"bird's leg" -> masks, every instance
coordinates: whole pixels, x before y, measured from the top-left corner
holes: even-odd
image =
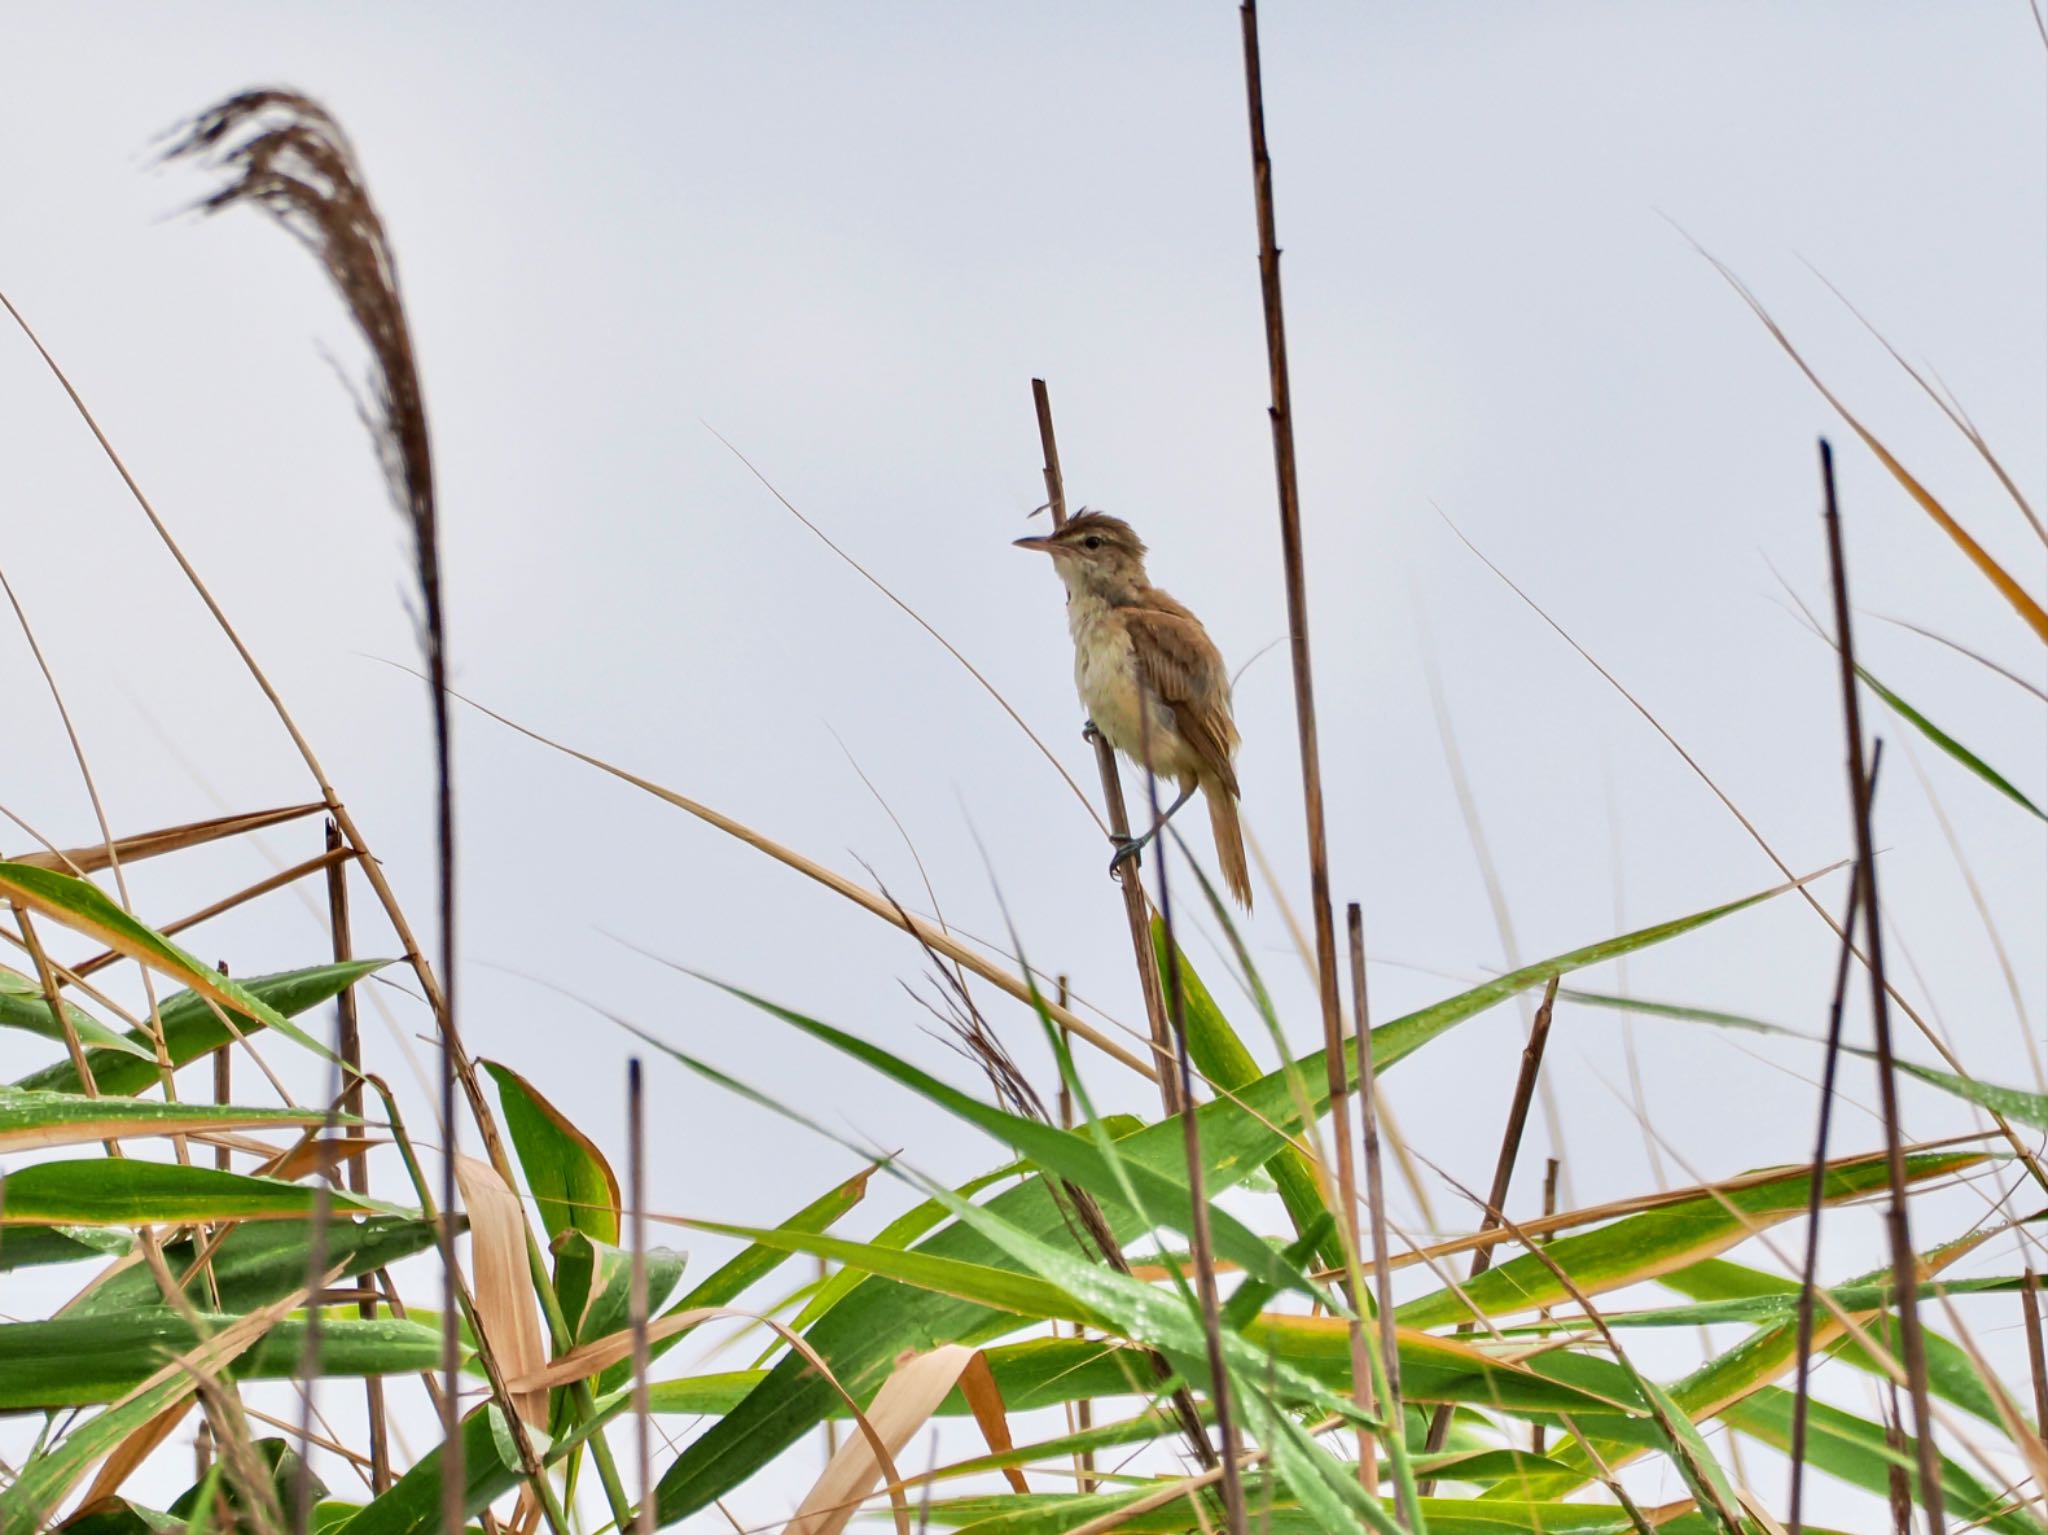
[[[1153,827],[1139,837],[1120,839],[1110,864],[1110,874],[1115,876],[1119,866],[1127,860],[1135,858],[1195,792],[1199,782],[1190,782],[1160,817]]]

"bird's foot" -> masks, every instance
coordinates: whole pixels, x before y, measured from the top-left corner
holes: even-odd
[[[1101,732],[1092,718],[1085,722],[1082,733],[1083,739],[1092,745],[1103,739]]]
[[[1116,839],[1116,850],[1109,864],[1108,872],[1112,878],[1119,878],[1122,866],[1128,862],[1135,865],[1143,849],[1152,839],[1153,834],[1149,832],[1142,836]]]

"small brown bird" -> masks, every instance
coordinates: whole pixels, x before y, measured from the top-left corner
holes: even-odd
[[[1232,715],[1229,677],[1220,654],[1197,618],[1173,597],[1150,584],[1143,561],[1148,549],[1126,521],[1100,512],[1083,511],[1049,536],[1017,539],[1016,546],[1049,553],[1068,593],[1068,620],[1074,644],[1076,686],[1093,724],[1112,745],[1143,768],[1148,750],[1155,775],[1177,781],[1182,791],[1160,821],[1161,826],[1199,787],[1208,803],[1219,864],[1226,885],[1241,907],[1251,908],[1251,888],[1237,809],[1239,789],[1232,762],[1240,740]],[[1120,845],[1112,866],[1135,854],[1157,830]]]

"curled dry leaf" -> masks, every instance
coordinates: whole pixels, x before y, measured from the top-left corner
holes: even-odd
[[[1009,1449],[1007,1425],[992,1374],[981,1351],[959,1344],[948,1344],[926,1353],[902,1356],[866,1411],[873,1435],[851,1438],[841,1445],[786,1527],[783,1535],[840,1535],[875,1486],[886,1477],[892,1499],[900,1499],[900,1477],[891,1460],[925,1424],[956,1385],[962,1387],[993,1450]],[[1012,1485],[1022,1491],[1020,1475],[1011,1472]]]
[[[506,1380],[513,1383],[511,1408],[530,1426],[545,1429],[548,1420],[546,1388],[516,1384],[546,1366],[546,1351],[527,1261],[523,1215],[518,1198],[488,1163],[458,1156],[455,1172],[470,1222],[473,1295],[481,1328]]]
[[[1011,1451],[1014,1446],[1000,1389],[984,1351],[977,1350],[960,1375],[959,1386],[991,1451],[999,1455]],[[1014,1491],[1027,1494],[1029,1490],[1021,1468],[1012,1466],[1004,1468],[1003,1475]]]
[[[331,1179],[342,1165],[364,1155],[383,1142],[369,1138],[336,1136],[302,1141],[293,1147],[280,1151],[256,1169],[257,1175],[295,1182],[314,1172]]]

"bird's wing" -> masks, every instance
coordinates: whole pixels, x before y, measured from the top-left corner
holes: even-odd
[[[1239,793],[1231,760],[1239,738],[1230,710],[1229,682],[1221,656],[1197,619],[1176,603],[1172,607],[1134,607],[1123,610],[1143,683],[1172,709],[1178,727],[1234,798]]]

